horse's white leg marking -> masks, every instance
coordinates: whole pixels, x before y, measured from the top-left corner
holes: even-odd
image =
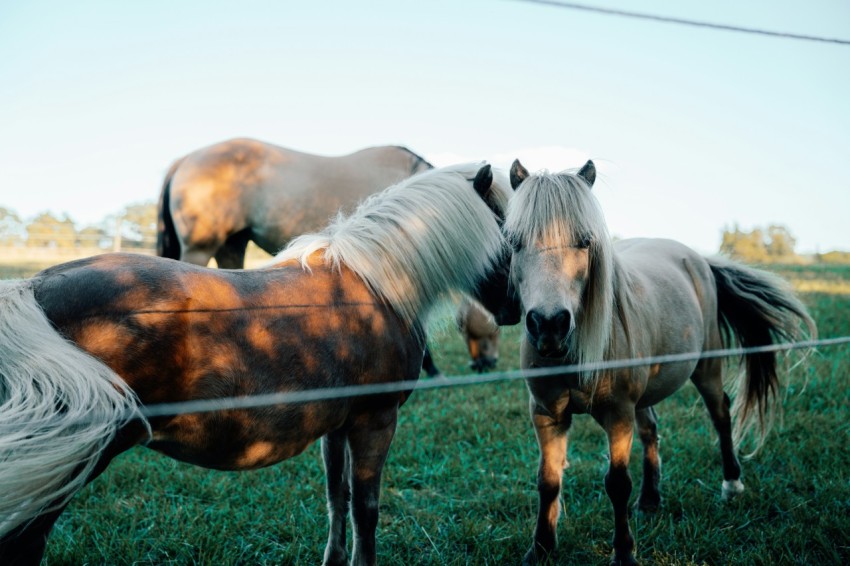
[[[722,500],[729,500],[740,494],[744,492],[744,487],[743,483],[739,480],[724,480],[722,484]]]

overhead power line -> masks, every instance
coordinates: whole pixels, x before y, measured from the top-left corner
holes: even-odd
[[[608,8],[555,0],[517,0],[523,2],[544,5],[567,9],[579,10],[602,14],[668,23],[713,29],[746,33],[790,39],[802,40],[843,45],[850,45],[850,40],[774,31],[693,20]]]

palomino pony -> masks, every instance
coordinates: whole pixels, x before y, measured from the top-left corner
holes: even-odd
[[[410,391],[252,409],[239,409],[144,419],[138,411],[142,405],[416,379],[423,360],[425,316],[438,299],[450,291],[471,293],[498,312],[507,288],[506,268],[494,286],[485,277],[491,268],[507,256],[499,218],[511,193],[506,181],[494,180],[490,165],[470,164],[426,171],[367,199],[349,218],[340,218],[319,234],[299,237],[267,268],[248,270],[215,270],[162,258],[110,253],[49,268],[29,280],[0,281],[0,564],[38,564],[51,527],[74,493],[102,472],[113,457],[139,443],[183,461],[220,470],[252,470],[295,456],[322,437],[330,521],[324,564],[343,564],[346,560],[346,523],[350,499],[354,536],[351,564],[373,564],[376,560],[375,538],[381,473],[396,426],[398,410]]]
[[[220,268],[243,268],[246,246],[251,240],[268,253],[275,255],[295,236],[320,229],[341,210],[350,210],[366,197],[419,172],[433,168],[426,160],[404,147],[390,146],[367,148],[348,155],[328,157],[299,152],[252,139],[233,139],[197,150],[175,161],[166,175],[160,197],[157,248],[158,255],[205,266],[213,256]]]
[[[500,329],[493,315],[479,303],[467,295],[461,299],[456,316],[456,323],[467,347],[471,360],[469,365],[474,370],[481,373],[495,368],[499,357],[499,351]]]
[[[243,269],[247,243],[252,240],[267,253],[276,254],[295,236],[317,230],[340,211],[350,210],[366,197],[415,174],[433,168],[425,159],[404,147],[390,146],[367,148],[345,156],[327,157],[304,153],[249,139],[234,139],[197,150],[179,159],[172,164],[164,180],[158,207],[157,255],[205,266],[213,256],[220,268]],[[430,377],[440,374],[427,348],[422,367]],[[489,315],[475,306],[466,310],[467,316],[482,318]]]
[[[578,173],[530,174],[516,161],[511,170],[511,184],[518,191],[509,204],[504,230],[513,245],[512,283],[522,307],[526,333],[521,346],[521,366],[530,368],[715,350],[738,341],[743,346],[759,346],[799,336],[802,322],[812,336],[817,332],[808,312],[780,280],[769,274],[727,261],[704,258],[678,242],[656,239],[623,240],[612,245],[600,206],[590,190],[596,175],[590,160]],[[637,509],[652,512],[659,504],[660,463],[654,406],[691,379],[702,396],[720,440],[723,474],[722,492],[725,498],[744,491],[735,446],[751,425],[760,424],[759,446],[764,440],[778,391],[775,352],[745,355],[746,377],[740,376],[734,407],[724,392],[722,377],[723,361],[717,358],[602,371],[589,370],[580,376],[565,375],[526,380],[530,395],[530,412],[540,450],[538,484],[540,503],[533,543],[524,560],[529,564],[547,560],[554,552],[562,476],[566,463],[566,440],[573,413],[588,413],[606,430],[610,461],[604,484],[614,510],[613,564],[633,564],[635,543],[628,522],[628,503],[632,488],[628,465],[635,428],[644,446],[643,477]]]

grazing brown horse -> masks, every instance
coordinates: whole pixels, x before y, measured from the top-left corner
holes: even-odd
[[[461,300],[456,317],[456,323],[467,346],[471,358],[470,367],[477,372],[482,373],[495,367],[498,361],[499,351],[500,328],[497,324],[492,314],[479,303],[470,297],[464,296]]]
[[[397,413],[410,391],[306,403],[150,418],[139,416],[140,405],[410,380],[418,377],[424,350],[423,321],[434,304],[449,291],[471,293],[498,313],[507,287],[504,243],[499,218],[512,191],[486,166],[471,164],[427,171],[367,199],[349,218],[341,218],[320,233],[297,238],[268,268],[249,270],[215,270],[162,258],[110,253],[49,268],[30,279],[0,283],[0,564],[38,564],[52,526],[74,493],[104,470],[114,456],[140,443],[182,461],[221,470],[251,470],[295,456],[322,437],[330,521],[324,564],[346,563],[346,524],[350,501],[353,522],[352,564],[375,564],[380,477],[396,426]],[[484,278],[495,263],[501,273],[495,286]]]
[[[341,210],[349,210],[366,197],[414,174],[432,168],[427,161],[404,147],[390,146],[367,148],[345,156],[327,157],[300,152],[251,139],[234,139],[197,150],[177,160],[170,168],[165,178],[160,198],[157,255],[205,266],[213,256],[220,268],[243,268],[246,246],[250,240],[270,254],[275,255],[295,236],[320,229]]]
[[[804,307],[781,280],[767,273],[719,259],[706,259],[678,242],[656,239],[623,240],[612,245],[600,206],[590,190],[596,175],[592,161],[576,173],[530,174],[516,161],[511,170],[511,184],[517,191],[509,205],[505,225],[506,237],[513,243],[512,282],[524,316],[525,336],[521,346],[521,367],[530,368],[715,350],[736,341],[743,346],[758,346],[796,337],[804,325],[812,336],[817,332]],[[744,490],[735,445],[752,425],[759,424],[761,446],[774,408],[778,385],[775,353],[746,354],[734,406],[723,390],[722,360],[716,358],[601,371],[588,371],[580,377],[569,375],[527,380],[531,417],[540,450],[538,481],[540,503],[533,543],[524,560],[528,565],[549,559],[555,548],[562,475],[566,466],[566,440],[573,413],[589,413],[607,432],[610,463],[604,484],[614,511],[613,560],[614,564],[633,564],[635,543],[628,522],[628,504],[632,486],[628,466],[635,429],[644,445],[643,478],[637,508],[652,512],[659,504],[660,463],[654,405],[679,389],[689,379],[698,388],[719,436],[723,468],[722,494],[727,498]]]
[[[295,236],[317,230],[339,212],[349,210],[366,197],[412,175],[433,168],[426,160],[404,147],[390,146],[368,148],[341,157],[327,157],[309,154],[250,139],[233,139],[200,149],[174,162],[165,177],[158,207],[157,255],[205,266],[213,256],[220,268],[243,268],[247,243],[252,240],[268,253],[275,255]],[[430,377],[441,374],[427,348],[422,367]]]

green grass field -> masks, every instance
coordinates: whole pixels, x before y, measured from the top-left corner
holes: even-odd
[[[655,516],[633,516],[638,558],[646,564],[850,564],[850,376],[850,347],[828,348],[810,357],[785,378],[784,422],[775,428],[762,452],[742,464],[747,492],[729,504],[720,501],[721,469],[715,434],[695,389],[690,384],[658,407],[663,465],[663,506]],[[138,447],[118,458],[103,476],[79,494],[58,522],[48,545],[45,564],[320,564],[326,536],[323,469],[317,444],[298,457],[268,469],[245,473],[214,472],[186,465]],[[536,508],[536,445],[527,414],[527,395],[521,382],[417,392],[402,409],[399,427],[384,474],[378,535],[380,564],[518,564],[530,542]],[[601,430],[588,416],[575,418],[568,447],[571,466],[565,473],[558,564],[607,564],[613,527],[610,507],[602,482],[606,464],[606,442]],[[809,281],[832,291],[803,293],[823,337],[850,335],[850,268],[821,267],[778,269],[797,283]],[[448,376],[466,373],[466,355],[458,335],[449,331],[431,340],[436,361]],[[519,331],[514,327],[505,330],[499,369],[517,368]],[[636,486],[640,480],[640,447],[636,441],[631,470]],[[37,266],[15,270],[0,268],[0,277],[25,276]]]

